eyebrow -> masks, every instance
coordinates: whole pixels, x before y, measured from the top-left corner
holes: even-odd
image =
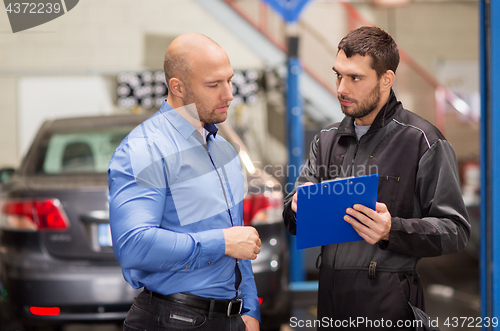
[[[354,77],[361,78],[365,77],[366,75],[358,73],[349,73],[345,74],[342,74],[342,76]],[[338,70],[333,65],[332,70],[338,74],[340,74]]]
[[[220,79],[218,80],[217,80],[205,82],[206,85],[218,83],[225,81],[224,79]],[[231,79],[234,77],[234,73],[228,78]]]

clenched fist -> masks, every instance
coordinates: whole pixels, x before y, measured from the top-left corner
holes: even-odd
[[[225,254],[234,258],[241,259],[250,259],[254,260],[260,252],[261,242],[259,235],[257,231],[254,227],[246,226],[236,226],[229,228],[223,229],[224,236],[225,240]]]

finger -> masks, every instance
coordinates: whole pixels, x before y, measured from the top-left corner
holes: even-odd
[[[369,228],[363,225],[355,220],[351,218],[351,220],[347,222],[350,223],[353,227],[356,232],[367,242],[371,244],[373,244],[377,242],[375,233]]]
[[[369,226],[372,224],[373,220],[363,213],[362,213],[351,208],[348,208],[346,211],[347,215],[346,216],[351,218],[353,221],[357,221],[356,220],[364,224],[364,225]]]
[[[370,218],[373,219],[376,214],[376,211],[370,208],[360,204],[355,204],[353,207],[353,209],[358,211],[366,215]]]
[[[358,219],[348,215],[345,215],[344,218],[345,221],[352,225],[355,229],[359,229],[368,228],[368,224],[367,226],[364,222],[358,220]]]
[[[387,206],[383,203],[377,202],[376,205],[376,212],[383,213],[388,212],[388,210]]]

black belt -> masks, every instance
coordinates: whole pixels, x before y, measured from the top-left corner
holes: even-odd
[[[174,302],[195,308],[206,310],[208,312],[213,311],[211,312],[223,313],[229,316],[239,315],[241,313],[242,305],[242,298],[228,299],[216,299],[206,298],[187,293],[177,293],[168,295],[164,295],[144,289],[145,292],[155,297],[160,299],[169,301]]]

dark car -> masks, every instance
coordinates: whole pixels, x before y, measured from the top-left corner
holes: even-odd
[[[55,327],[72,322],[89,322],[122,321],[138,292],[125,282],[112,250],[109,226],[107,174],[108,163],[116,147],[133,128],[146,119],[147,115],[122,115],[63,119],[48,121],[43,124],[21,165],[0,190],[0,305],[1,309],[0,326],[11,320],[21,323],[25,329],[51,325]],[[219,133],[231,142],[239,146],[243,172],[246,176],[246,192],[244,200],[244,223],[258,229],[262,242],[261,254],[252,263],[256,281],[263,320],[262,329],[278,329],[280,324],[288,320],[290,312],[290,296],[288,288],[288,241],[281,215],[282,195],[279,183],[272,177],[253,165],[247,150],[235,132],[226,123],[221,123]]]

